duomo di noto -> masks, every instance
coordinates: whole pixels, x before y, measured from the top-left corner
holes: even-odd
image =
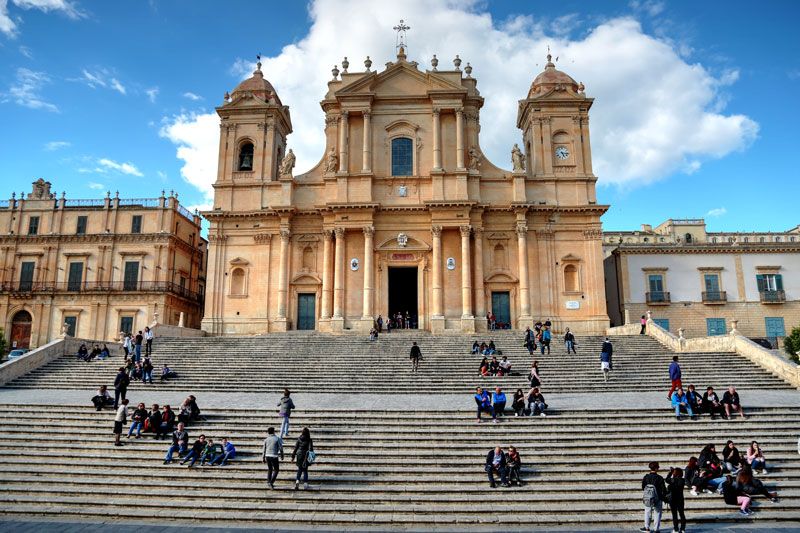
[[[520,143],[511,147],[511,170],[500,168],[483,156],[479,138],[483,101],[468,63],[462,70],[458,56],[450,69],[440,69],[434,55],[430,70],[421,70],[400,46],[396,59],[377,72],[368,58],[360,72],[335,68],[321,103],[327,144],[319,162],[305,174],[293,175],[295,156],[286,141],[292,130],[291,113],[258,66],[250,78],[240,83],[217,109],[221,122],[218,169],[213,209],[202,214],[210,221],[207,296],[203,329],[215,335],[253,334],[296,329],[369,331],[376,316],[408,312],[415,327],[434,332],[484,330],[489,310],[500,324],[522,329],[540,318],[550,318],[557,329],[567,326],[579,333],[602,333],[609,324],[604,291],[601,218],[608,206],[597,204],[589,130],[589,111],[594,101],[572,77],[556,69],[551,57],[518,104],[517,126],[521,131]]]

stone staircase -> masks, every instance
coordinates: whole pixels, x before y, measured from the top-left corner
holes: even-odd
[[[522,335],[518,332],[498,331],[488,335],[432,335],[422,332],[404,330],[382,335],[375,343],[362,336],[294,332],[264,336],[224,338],[159,338],[155,341],[153,359],[157,373],[164,362],[179,374],[179,379],[152,386],[160,390],[181,390],[197,392],[275,392],[287,387],[296,392],[401,393],[468,393],[477,385],[493,387],[498,384],[508,391],[528,387],[526,378],[532,359],[538,360],[544,389],[547,393],[562,392],[652,391],[653,383],[668,383],[668,369],[673,353],[648,336],[614,336],[614,371],[609,383],[603,382],[599,361],[601,337],[578,337],[578,355],[567,355],[561,340],[554,340],[550,354],[530,356],[522,345]],[[788,389],[789,385],[746,359],[733,354],[705,353],[681,354],[684,384],[693,383],[699,388],[711,385],[719,389],[731,384],[743,389]],[[61,389],[91,389],[102,383],[110,385],[123,358],[115,345],[114,356],[105,361],[83,362],[68,354],[8,384],[12,388]],[[516,375],[499,378],[481,378],[478,374],[480,358],[469,353],[473,340],[487,340],[491,338],[511,362]],[[419,373],[411,373],[408,355],[412,341],[418,341],[424,356]],[[134,382],[130,391],[142,390],[143,384]]]
[[[524,530],[561,527],[632,529],[641,526],[641,491],[637,488],[650,460],[681,467],[707,443],[716,443],[719,450],[729,437],[742,449],[753,438],[766,450],[770,472],[763,480],[782,498],[776,505],[757,498],[754,518],[743,518],[717,495],[685,496],[689,522],[746,522],[768,527],[770,521],[800,521],[800,461],[796,449],[800,412],[790,408],[750,409],[748,420],[676,422],[666,409],[655,412],[638,410],[557,411],[546,417],[510,417],[498,424],[476,424],[472,411],[295,411],[292,438],[303,425],[310,426],[320,460],[311,468],[310,491],[291,491],[294,469],[286,457],[276,491],[266,490],[266,468],[260,461],[261,442],[269,425],[279,425],[273,410],[204,410],[208,420],[189,427],[192,440],[202,432],[216,440],[227,435],[237,447],[240,457],[227,467],[161,465],[168,443],[147,438],[127,440],[122,448],[111,447],[112,412],[80,407],[52,407],[0,404],[0,514],[6,519],[35,519],[108,521],[228,527],[235,526],[305,528],[449,530]],[[495,445],[515,444],[522,454],[524,487],[489,489],[483,470],[484,454]],[[671,529],[666,509],[663,530]]]

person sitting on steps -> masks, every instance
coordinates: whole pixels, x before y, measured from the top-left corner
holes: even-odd
[[[712,420],[715,419],[715,414],[718,414],[724,418],[726,418],[724,406],[721,403],[718,396],[714,391],[713,387],[709,386],[703,395],[702,402],[703,410],[709,413]]]
[[[201,456],[205,448],[206,444],[205,439],[205,435],[200,435],[198,439],[196,440],[187,454],[180,463],[180,465],[184,465],[187,461],[191,461],[188,466],[189,468],[193,467],[195,463]]]
[[[671,401],[673,409],[674,407],[676,418],[678,421],[682,420],[681,413],[686,412],[693,420],[697,419],[691,406],[689,403],[682,387],[678,387],[672,394]]]
[[[757,441],[752,441],[746,453],[746,459],[749,466],[750,466],[754,473],[756,473],[760,470],[760,475],[766,475],[767,472],[766,467],[765,458],[761,448]]]
[[[509,484],[513,484],[516,480],[516,485],[522,487],[523,483],[521,477],[521,457],[515,446],[510,446],[506,458]]]
[[[492,405],[489,393],[481,387],[477,387],[474,397],[477,410],[477,421],[479,424],[482,420],[480,414],[484,412],[490,414],[494,422],[497,422],[496,414]]]
[[[507,399],[505,394],[500,387],[496,387],[494,392],[492,396],[492,405],[496,416],[504,416],[505,406],[506,408]]]
[[[77,358],[80,360],[86,361],[88,360],[89,352],[86,345],[85,344],[81,344],[78,350],[77,354]]]
[[[222,445],[218,443],[214,443],[212,439],[209,438],[203,451],[201,457],[201,466],[205,466],[206,462],[210,463],[219,455],[223,455],[223,449]]]
[[[508,361],[508,356],[503,356],[499,364],[499,375],[502,376],[510,375],[512,366],[510,361]]]
[[[525,405],[525,395],[521,388],[514,393],[513,399],[512,408],[517,417],[524,415]]]
[[[529,392],[527,396],[528,404],[528,411],[531,416],[537,416],[545,417],[547,406],[545,400],[538,387],[534,387]]]
[[[493,356],[489,366],[490,366],[490,372],[492,376],[496,376],[499,374],[500,370],[500,366],[498,361],[496,357],[494,356]]]
[[[114,402],[109,393],[106,385],[101,385],[98,390],[95,396],[91,400],[95,407],[97,411],[101,411],[104,406],[113,406]]]
[[[485,358],[487,357],[483,357],[479,368],[479,375],[482,377],[486,377],[490,375],[489,361]]]
[[[731,412],[735,411],[739,413],[742,420],[746,418],[741,405],[739,395],[734,386],[730,385],[724,394],[721,403],[725,410],[725,414],[729,419],[731,416]]]
[[[764,484],[753,476],[753,472],[749,465],[745,465],[737,475],[736,480],[737,485],[748,495],[752,497],[759,495],[763,496],[770,500],[773,503],[777,503],[778,499],[777,492],[769,492]]]
[[[740,453],[732,440],[728,440],[723,451],[723,455],[724,465],[727,471],[732,474],[737,474],[742,465],[743,461]]]
[[[170,464],[174,453],[178,452],[179,456],[185,454],[188,448],[189,434],[185,429],[185,425],[183,423],[179,423],[176,430],[172,434],[172,444],[168,450],[164,460],[164,464]]]
[[[734,480],[731,475],[727,475],[721,487],[724,502],[729,505],[739,506],[741,515],[748,516],[752,514],[750,508],[751,499]]]
[[[687,389],[686,394],[687,401],[696,415],[702,412],[702,398],[699,393],[697,393],[693,384],[690,384]]]
[[[480,352],[480,346],[477,340],[475,341],[474,341],[471,349],[471,353],[472,355],[479,354]]]
[[[491,450],[487,453],[485,463],[485,470],[487,473],[489,480],[489,484],[491,488],[496,488],[496,483],[494,478],[495,472],[499,476],[503,487],[510,487],[507,477],[507,463],[506,456],[501,447],[498,446]]]
[[[171,379],[177,378],[177,374],[166,364],[164,364],[161,372],[160,381],[167,381]]]
[[[162,418],[160,408],[158,404],[153,404],[150,411],[148,415],[148,422],[147,426],[154,434],[154,439],[158,439],[160,434],[160,430]]]
[[[131,424],[126,438],[130,438],[135,429],[136,432],[136,439],[139,439],[146,419],[147,419],[148,413],[143,402],[138,404],[131,417]]]

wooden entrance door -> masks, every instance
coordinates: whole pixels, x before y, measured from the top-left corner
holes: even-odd
[[[315,330],[315,320],[316,314],[315,310],[316,294],[310,293],[312,294],[298,294],[298,311],[297,330]]]
[[[12,348],[29,348],[30,344],[32,324],[32,316],[26,311],[19,311],[14,316],[12,320],[12,324],[10,342]]]

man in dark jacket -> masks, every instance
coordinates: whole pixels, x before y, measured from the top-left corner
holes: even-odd
[[[613,347],[607,336],[602,344],[600,357],[601,363],[601,369],[603,372],[605,381],[608,381],[608,377],[609,373],[613,368],[612,361]]]
[[[115,389],[115,393],[114,408],[118,408],[120,398],[121,399],[125,400],[126,396],[127,388],[130,382],[130,378],[126,372],[125,367],[120,367],[118,373],[115,378],[114,385]]]
[[[721,403],[724,407],[726,416],[730,419],[731,411],[738,411],[742,419],[746,418],[743,412],[738,393],[734,386],[729,386],[728,390],[724,394]]]
[[[192,446],[191,450],[189,452],[180,463],[182,465],[186,463],[187,461],[191,461],[188,467],[192,467],[195,463],[201,456],[206,446],[205,435],[200,435],[199,437]]]
[[[180,456],[187,451],[189,436],[187,431],[185,430],[185,426],[183,422],[179,423],[177,429],[172,434],[172,443],[165,457],[164,464],[168,464],[171,463],[174,452],[177,451]]]
[[[412,371],[418,371],[419,360],[422,356],[421,351],[419,347],[416,342],[413,342],[410,352],[410,357],[412,364]]]
[[[485,471],[487,472],[491,489],[492,488],[496,488],[496,484],[494,476],[495,472],[499,475],[501,482],[504,487],[509,487],[510,485],[507,479],[507,465],[506,456],[501,447],[497,446],[494,450],[490,450],[487,454],[485,464]]]
[[[713,387],[709,386],[703,396],[702,402],[703,410],[708,412],[713,420],[715,417],[715,413],[717,413],[724,417],[725,415],[725,411],[719,399],[718,395],[714,392]]]
[[[658,462],[652,462],[648,464],[650,472],[644,476],[642,480],[643,500],[645,507],[644,526],[639,530],[645,532],[655,532],[659,531],[662,512],[663,504],[667,491],[664,479],[658,472],[660,466]],[[654,528],[650,528],[651,519],[652,519]]]

